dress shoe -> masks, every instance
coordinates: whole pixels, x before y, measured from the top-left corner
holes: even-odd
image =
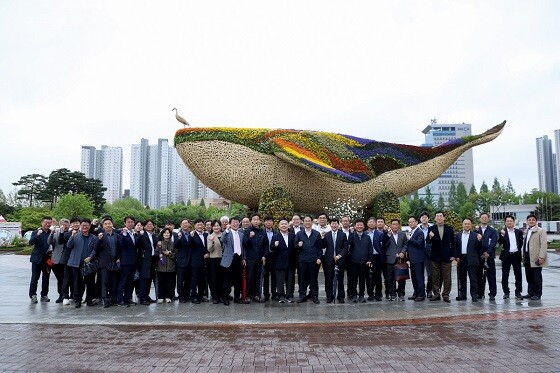
[[[410,300],[414,300],[419,296],[415,295],[413,295],[407,298]]]
[[[420,297],[417,297],[413,300],[416,302],[420,302],[425,300],[425,297],[424,297],[418,296]]]
[[[467,297],[465,296],[457,296],[456,299],[458,301],[467,300]]]
[[[478,302],[478,300],[476,296],[472,297],[472,302]]]
[[[277,301],[281,300],[279,299],[281,298],[277,295],[273,295],[275,296],[272,296],[272,300]]]
[[[427,298],[431,299],[433,297],[433,293],[431,291],[427,293]]]
[[[441,300],[441,297],[437,296],[439,297],[434,297],[430,298],[430,301],[437,301]]]
[[[93,301],[88,301],[86,302],[87,306],[91,307],[96,305],[95,304]]]
[[[331,297],[327,297],[327,303],[329,304],[333,302],[333,298]]]
[[[302,303],[307,302],[307,297],[305,296],[300,296],[297,301],[297,303]]]
[[[405,301],[405,296],[403,295],[399,295],[398,297],[399,301]]]
[[[266,295],[264,297],[264,302],[266,302],[270,300],[270,296]]]
[[[221,302],[217,299],[212,299],[212,304],[217,304]]]
[[[313,297],[313,303],[315,304],[319,304],[320,302],[318,298],[319,297]]]
[[[352,301],[354,303],[358,303],[358,298],[355,294],[355,296],[353,296]]]
[[[131,299],[126,303],[130,306],[135,306],[138,304],[135,302]]]
[[[81,306],[81,301],[77,301],[76,303],[75,301],[75,308],[80,308]]]
[[[379,296],[375,298],[375,301],[380,302],[381,302],[383,298],[381,297],[383,296]]]
[[[525,299],[529,299],[534,295],[526,294],[521,296],[523,297],[521,298]]]
[[[235,302],[233,303],[240,304],[244,304],[244,301],[242,299],[238,298],[237,298],[233,300]]]
[[[50,302],[50,298],[49,300],[48,296],[41,296],[40,301],[43,302]]]
[[[110,301],[108,300],[102,300],[103,309],[104,308],[109,308],[110,306]]]
[[[448,297],[443,297],[443,301],[447,303],[450,303],[450,298]]]
[[[289,303],[293,303],[294,301],[293,297],[286,297],[286,301]]]
[[[363,297],[359,297],[359,302],[362,303],[366,303],[367,302],[365,298]]]
[[[62,303],[64,299],[62,296],[60,296],[56,299],[55,303]]]
[[[534,295],[528,299],[532,300],[539,300],[542,298],[539,296]]]
[[[245,297],[244,304],[250,304],[251,302],[250,298],[248,296],[246,299]]]
[[[523,300],[523,296],[519,293],[518,292],[515,296],[516,300]]]
[[[389,299],[391,301],[395,301],[396,297],[394,296],[390,296]]]
[[[503,298],[504,299],[509,299],[510,298],[510,294],[508,293],[504,293]]]
[[[192,304],[199,304],[202,302],[197,298],[192,298],[191,301]]]
[[[121,307],[129,307],[129,304],[123,301],[120,302],[116,304],[118,305],[116,306]]]
[[[209,302],[209,299],[205,296],[204,296],[199,300],[202,302]]]
[[[229,306],[229,304],[230,304],[228,299],[226,299],[228,298],[224,299],[222,303],[224,304],[222,305]]]
[[[185,303],[188,301],[183,297],[179,297],[179,302],[181,303]]]
[[[372,296],[368,296],[367,301],[374,301],[375,298]]]
[[[495,295],[489,295],[489,300],[491,301],[495,301]]]
[[[140,301],[140,304],[143,305],[148,305],[152,304],[148,301],[144,299]]]
[[[280,296],[279,298],[278,296],[278,302],[282,304],[286,302],[284,301],[286,301],[284,296]]]
[[[345,302],[344,298],[337,298],[337,302],[341,304],[344,304]]]

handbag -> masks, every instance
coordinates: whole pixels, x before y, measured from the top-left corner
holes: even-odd
[[[97,260],[93,260],[88,263],[84,264],[84,266],[82,268],[82,276],[84,277],[88,277],[96,273],[98,269],[98,262]]]
[[[399,259],[398,263],[395,264],[395,280],[398,281],[410,279],[409,265],[405,261],[404,259]]]
[[[119,271],[121,269],[120,264],[120,262],[116,262],[112,261],[107,265],[107,270],[113,272]]]

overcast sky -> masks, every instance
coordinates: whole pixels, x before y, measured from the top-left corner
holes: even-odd
[[[165,2],[118,1],[0,1],[0,115],[2,171],[0,175],[0,188],[7,194],[22,174],[45,173],[63,167],[79,171],[81,145],[122,146],[124,153],[124,188],[130,187],[130,145],[145,137],[153,144],[159,138],[172,139],[179,126],[171,110],[174,106],[194,126],[233,126],[322,130],[350,134],[377,140],[418,145],[425,141],[421,131],[436,117],[439,123],[472,123],[473,133],[481,132],[507,119],[508,123],[500,138],[474,149],[475,181],[478,190],[483,179],[490,184],[495,175],[503,182],[510,178],[518,194],[538,186],[535,139],[560,127],[560,1],[281,1]]]

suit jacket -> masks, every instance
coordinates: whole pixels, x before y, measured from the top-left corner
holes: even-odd
[[[545,230],[537,226],[536,226],[531,229],[532,233],[528,243],[529,247],[529,251],[531,268],[535,268],[548,266],[547,253],[547,236]],[[538,258],[544,258],[544,263],[538,265],[535,263]],[[524,256],[528,253],[523,252]]]
[[[407,250],[407,246],[408,240],[406,233],[401,231],[397,233],[397,241],[394,240],[392,231],[385,233],[384,243],[386,258],[386,264],[394,264],[397,259],[397,254],[404,253],[406,254]]]
[[[228,231],[224,231],[221,238],[222,245],[223,249],[222,258],[220,264],[222,267],[229,268],[233,260],[235,252],[234,251],[234,234],[232,229]],[[244,235],[240,229],[238,229],[237,232],[241,249],[241,257],[243,257],[243,239]]]
[[[204,254],[208,253],[207,246],[207,238],[208,234],[204,231],[202,240],[198,233],[195,230],[194,237],[191,237],[190,244],[189,246],[191,251],[191,268],[204,268]]]
[[[500,260],[504,260],[507,254],[509,255],[511,245],[509,235],[506,227],[506,231],[504,237],[500,233],[498,236],[498,243],[502,246],[502,250],[499,257]],[[514,233],[516,238],[518,251],[520,252],[522,251],[523,241],[524,237],[522,232],[518,229],[514,227]]]
[[[106,268],[110,263],[115,262],[121,258],[122,252],[122,236],[115,232],[112,233],[115,239],[115,247],[114,252],[111,248],[109,240],[107,233],[103,232],[103,238],[99,240],[93,251],[91,255],[99,260],[99,268]]]
[[[444,224],[444,229],[443,238],[440,237],[437,225],[434,225],[429,228],[428,233],[426,240],[427,243],[431,243],[432,247],[431,249],[430,260],[436,262],[451,262],[450,258],[454,256],[456,251],[455,248],[455,241],[453,228],[451,226]],[[434,235],[431,239],[429,235],[430,231],[434,233]]]
[[[158,240],[156,234],[145,231],[143,235],[138,235],[138,268],[139,274],[141,278],[149,278],[153,277],[155,270],[155,258],[157,257],[156,252]],[[152,242],[150,242],[150,234],[152,238]],[[151,255],[153,251],[154,255]]]
[[[37,230],[34,230],[31,235],[29,242],[29,244],[34,246],[30,258],[30,262],[36,264],[40,264],[47,259],[47,253],[50,247],[49,242],[49,237],[51,232],[49,230],[45,231],[40,235],[37,234]]]
[[[79,268],[83,263],[85,258],[89,257],[93,251],[94,248],[97,244],[98,238],[90,234],[87,239],[80,231],[75,236],[70,238],[67,244],[67,248],[71,251],[69,259],[67,265],[71,267]]]
[[[267,255],[267,263],[269,260],[269,258],[274,257],[274,261],[271,267],[278,270],[284,270],[288,269],[289,265],[290,254],[292,251],[296,251],[295,245],[295,234],[288,231],[288,242],[287,246],[281,231],[273,235],[269,251]],[[275,246],[275,241],[279,241],[278,247]]]
[[[174,242],[174,246],[176,249],[176,266],[184,268],[190,267],[191,261],[191,256],[190,243],[192,239],[189,232],[183,232],[181,229],[181,238],[177,238]]]
[[[262,257],[264,257],[268,249],[268,240],[264,229],[256,228],[252,226],[250,228],[244,231],[243,241],[245,260],[261,260]],[[251,231],[255,233],[253,237],[250,236]]]
[[[372,240],[373,248],[375,252],[372,252],[372,261],[378,254],[380,259],[380,263],[383,264],[386,262],[386,258],[384,244],[383,244],[386,236],[386,232],[382,230],[378,230],[377,229],[373,230],[373,236]],[[370,233],[369,231],[365,232],[369,235]],[[374,253],[376,252],[377,254]]]
[[[324,266],[332,266],[335,264],[334,260],[334,256],[340,255],[341,257],[336,264],[343,267],[346,263],[346,258],[348,251],[347,247],[348,243],[345,233],[339,230],[336,236],[336,242],[333,241],[333,234],[332,230],[324,234],[323,244],[326,249],[322,261]]]
[[[498,241],[498,236],[497,231],[493,227],[487,226],[483,235],[481,230],[483,229],[479,228],[475,231],[483,236],[481,242],[483,251],[488,253],[490,255],[489,258],[495,258],[495,251],[496,245]]]
[[[362,232],[361,238],[357,232],[354,232],[349,235],[348,244],[348,254],[350,259],[352,263],[366,264],[367,262],[371,262],[373,253],[373,245],[372,241],[366,232]]]
[[[133,239],[130,235],[130,230],[125,234],[121,233],[121,265],[135,265],[136,267],[137,262],[137,258],[138,254],[137,254],[140,243],[139,235],[133,233]]]
[[[477,233],[472,230],[469,234],[467,246],[467,262],[469,266],[478,266],[480,263],[480,258],[483,252],[481,242],[477,238]],[[456,234],[455,238],[455,242],[456,252],[455,257],[460,257],[462,254],[462,238],[463,232],[462,232]]]
[[[410,262],[411,263],[423,263],[427,258],[426,254],[424,234],[421,229],[417,226],[408,241],[407,250]]]
[[[51,259],[54,265],[59,264],[61,261],[62,255],[64,248],[64,244],[60,242],[60,236],[63,236],[64,232],[63,231],[59,231],[59,232],[54,233],[54,235],[50,235],[48,239],[48,242],[52,249]]]
[[[304,229],[297,233],[295,240],[297,248],[299,252],[299,262],[314,262],[322,257],[322,249],[323,245],[321,236],[319,232],[313,229],[312,229],[309,238],[306,233]],[[299,242],[303,242],[303,246],[299,248]]]

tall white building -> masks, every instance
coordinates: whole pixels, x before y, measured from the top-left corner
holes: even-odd
[[[189,200],[203,198],[218,198],[218,194],[204,186],[185,165],[174,147],[170,145],[168,139],[158,139],[157,145],[148,145],[147,139],[142,139],[140,144],[132,144],[131,165],[130,196],[139,200],[151,208],[160,208],[172,204],[185,203]]]
[[[104,193],[104,197],[109,204],[121,198],[122,194],[123,153],[121,147],[109,147],[103,144],[99,150],[92,146],[82,146],[81,163],[81,172],[85,174],[87,178],[93,178],[101,180],[103,186],[107,189]]]
[[[545,192],[558,193],[557,167],[558,163],[557,158],[558,155],[553,153],[552,146],[552,141],[545,135],[536,139],[537,157],[539,188],[540,192]],[[559,140],[560,135],[556,129],[555,134],[555,141],[557,153],[559,148],[560,138]]]
[[[449,188],[453,179],[456,186],[459,182],[463,183],[468,191],[474,183],[473,157],[472,148],[464,153],[445,171],[441,175],[441,176],[428,185],[436,202],[441,194],[446,204],[448,203]],[[471,135],[471,125],[463,123],[461,124],[438,124],[436,119],[433,119],[430,125],[422,131],[425,135],[425,143],[421,146],[430,147],[440,145],[456,138]],[[425,187],[421,193],[425,193]]]

